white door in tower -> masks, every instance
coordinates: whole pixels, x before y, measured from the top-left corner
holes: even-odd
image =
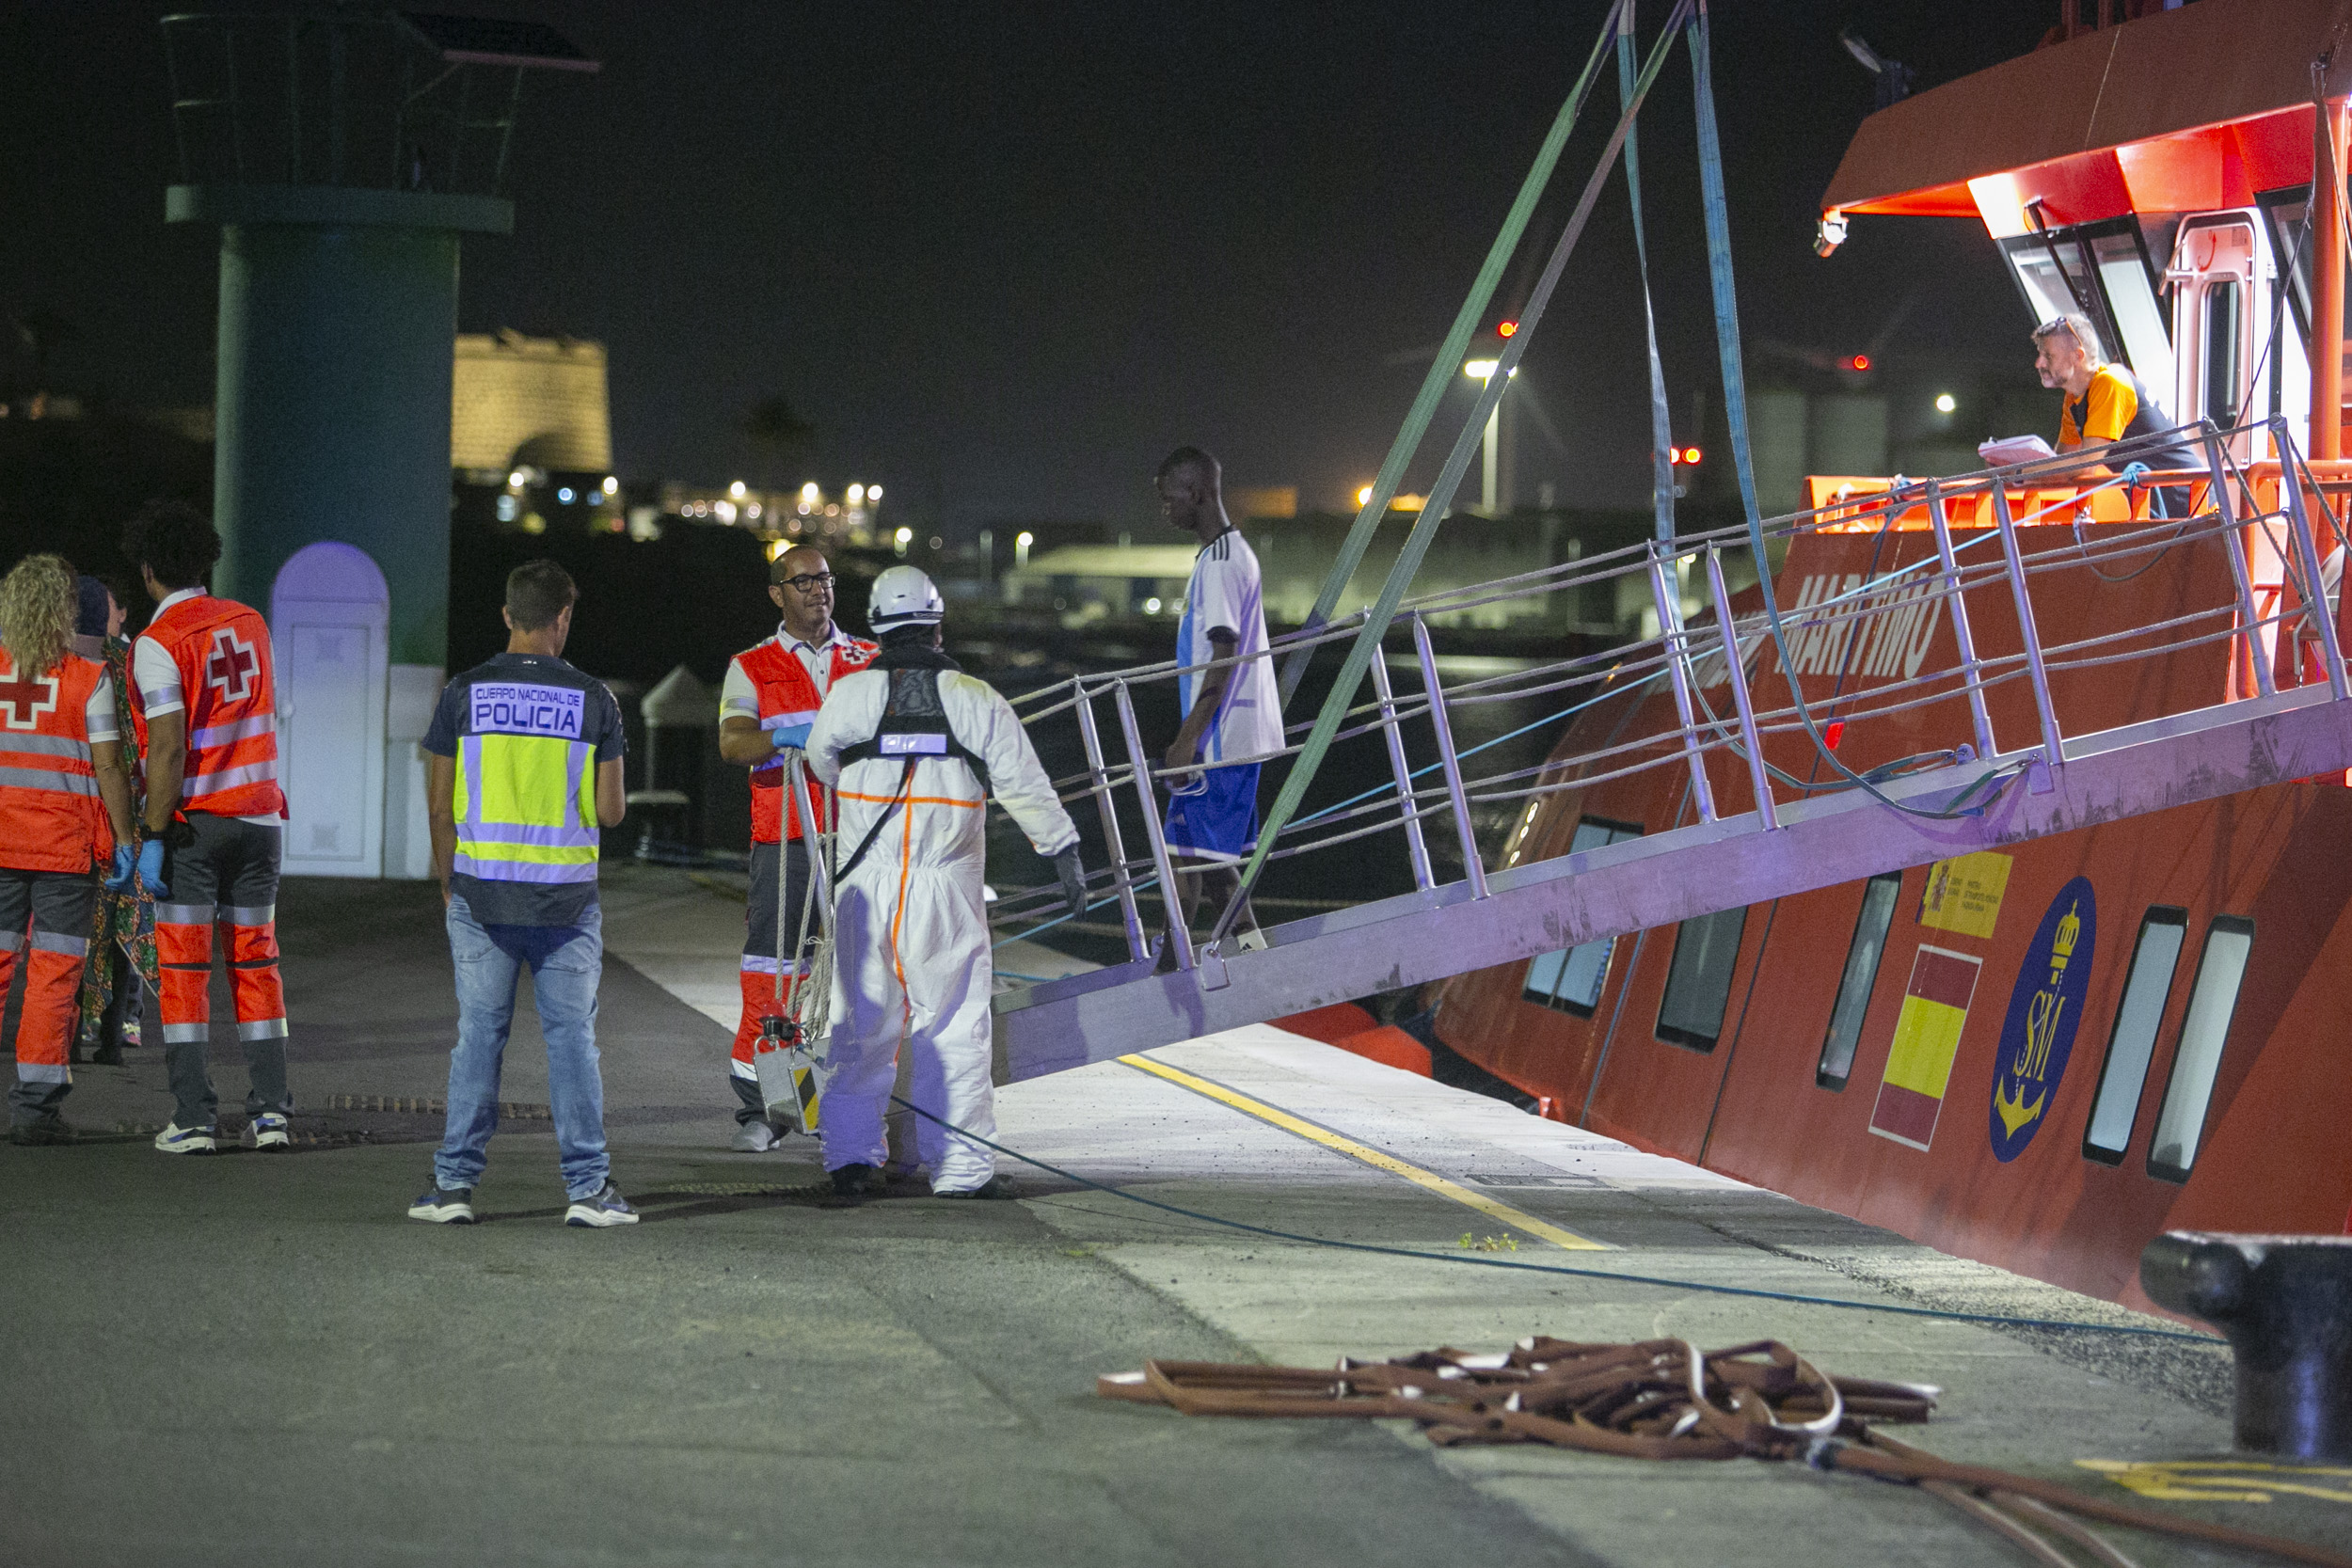
[[[306,546],[288,561],[274,583],[270,614],[278,684],[280,772],[289,803],[282,867],[285,874],[374,878],[382,874],[389,598],[385,578],[366,553],[348,544],[325,542]]]

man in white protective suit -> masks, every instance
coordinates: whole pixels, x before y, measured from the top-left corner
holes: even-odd
[[[983,891],[986,802],[992,792],[1041,856],[1053,861],[1073,913],[1085,907],[1077,835],[1010,705],[940,652],[944,601],[927,575],[909,565],[883,571],[872,588],[868,623],[882,649],[868,667],[833,683],[806,742],[807,765],[838,800],[835,975],[819,1111],[821,1155],[836,1195],[852,1198],[881,1191],[887,1150],[884,1117],[900,1048],[910,1049],[918,1151],[936,1197],[1004,1198],[1015,1196],[1010,1179],[994,1174],[991,1149],[945,1130],[940,1121],[993,1140],[992,1013],[993,968]]]

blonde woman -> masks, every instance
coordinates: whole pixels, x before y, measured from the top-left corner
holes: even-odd
[[[57,1110],[71,1086],[70,1048],[97,892],[96,867],[132,842],[129,781],[122,766],[112,683],[104,665],[72,650],[78,601],[76,575],[61,557],[29,556],[0,580],[0,999],[5,999],[22,958],[26,986],[15,1047],[17,1081],[10,1090],[9,1139],[26,1145],[66,1143],[73,1136]]]

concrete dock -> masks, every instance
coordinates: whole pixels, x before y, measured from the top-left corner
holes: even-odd
[[[417,883],[289,881],[279,904],[300,1148],[170,1160],[147,1144],[170,1109],[157,1047],[77,1074],[68,1115],[91,1136],[72,1148],[0,1148],[0,1307],[17,1325],[0,1440],[0,1561],[21,1563],[1347,1564],[1583,1563],[1629,1565],[2025,1561],[2018,1551],[1915,1490],[1756,1462],[1653,1465],[1525,1447],[1439,1449],[1396,1423],[1210,1421],[1094,1398],[1094,1378],[1160,1357],[1310,1364],[1449,1345],[1494,1351],[1531,1332],[1581,1339],[1781,1338],[1829,1370],[1941,1385],[1938,1418],[1895,1434],[1938,1454],[2064,1481],[2101,1497],[2324,1544],[2352,1540],[2352,1471],[2189,1470],[2204,1498],[2149,1499],[2177,1466],[2230,1462],[2227,1356],[2208,1345],[1707,1294],[1698,1284],[1736,1284],[1881,1306],[2145,1325],[2131,1315],[1262,1025],[1203,1039],[1001,1091],[1002,1141],[1089,1180],[1252,1227],[1444,1255],[1418,1260],[1201,1224],[1018,1166],[1022,1202],[948,1204],[912,1188],[849,1209],[823,1201],[812,1140],[735,1155],[724,1068],[741,903],[724,878],[614,864],[605,883],[608,955],[599,1027],[615,1177],[646,1218],[633,1229],[567,1230],[548,1124],[525,1115],[494,1140],[476,1227],[432,1227],[404,1218],[428,1170],[455,1010],[436,890]],[[502,1093],[527,1112],[547,1098],[543,1049],[527,1007],[518,1016]],[[2145,1564],[2242,1560],[2146,1535],[2110,1533]],[[1692,1288],[1474,1266],[1478,1259],[1660,1276]],[[215,1072],[227,1112],[245,1089],[231,1030],[216,1028]]]

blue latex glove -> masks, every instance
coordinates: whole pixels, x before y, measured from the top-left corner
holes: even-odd
[[[788,749],[805,749],[814,724],[804,724],[782,727],[771,732],[773,746],[778,751]]]
[[[2126,484],[2135,489],[2146,486],[2152,471],[2148,465],[2142,462],[2135,461],[2126,464],[2122,472]]]
[[[151,838],[141,845],[137,857],[136,869],[142,890],[151,897],[162,898],[168,895],[168,888],[164,878],[163,868],[165,847],[160,838]]]
[[[137,850],[135,846],[127,843],[118,843],[114,847],[111,872],[103,879],[103,885],[106,891],[119,894],[130,892],[136,868]]]

